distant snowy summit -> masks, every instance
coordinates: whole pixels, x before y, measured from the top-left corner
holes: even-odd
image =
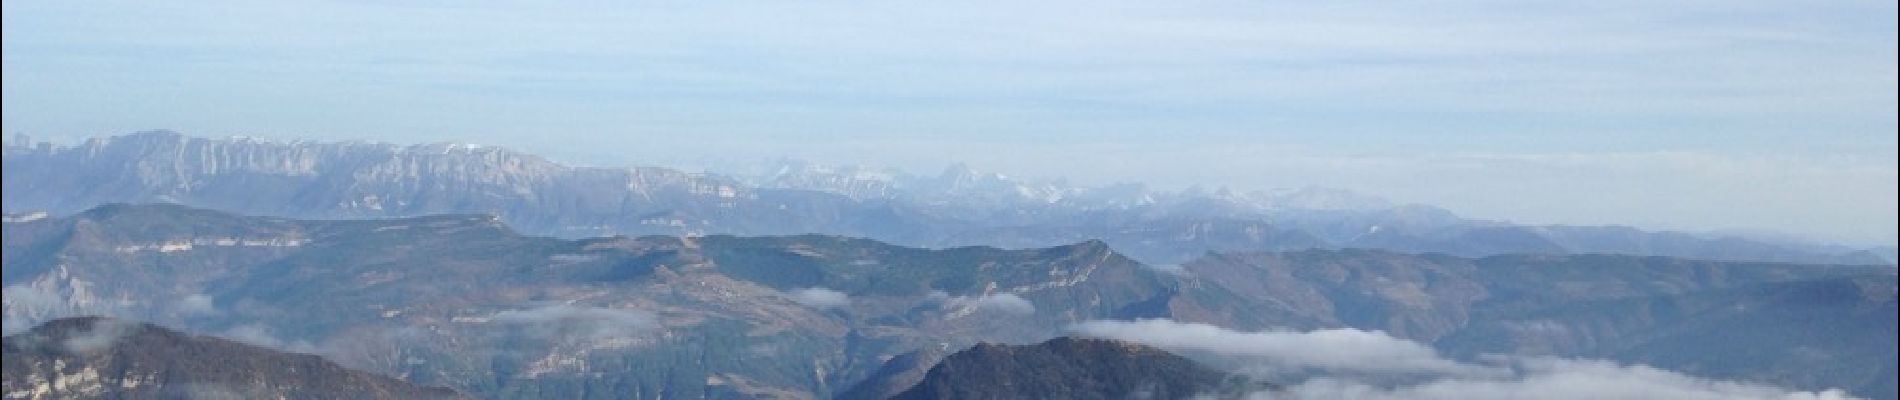
[[[953,164],[937,175],[919,175],[896,169],[851,165],[829,165],[800,160],[778,159],[761,166],[733,172],[733,176],[751,185],[768,188],[806,190],[833,193],[861,200],[909,200],[930,203],[993,208],[1054,205],[1085,209],[1124,209],[1163,203],[1215,199],[1240,205],[1256,211],[1285,210],[1375,210],[1393,208],[1395,203],[1379,197],[1342,189],[1312,186],[1239,192],[1224,187],[1212,190],[1198,187],[1177,191],[1154,190],[1141,183],[1126,183],[1104,186],[1071,185],[1062,179],[1023,179],[1000,173],[979,171],[961,163]]]

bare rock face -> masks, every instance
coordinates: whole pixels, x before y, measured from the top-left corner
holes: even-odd
[[[469,399],[447,388],[419,386],[388,377],[348,369],[313,355],[285,353],[222,339],[185,334],[149,324],[107,318],[85,317],[53,320],[30,331],[4,338],[3,389],[7,399],[152,399],[175,398],[212,399],[269,398],[328,399]]]

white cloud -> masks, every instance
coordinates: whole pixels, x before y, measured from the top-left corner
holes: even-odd
[[[1383,387],[1339,379],[1313,379],[1288,388],[1284,394],[1266,393],[1257,398],[1292,399],[1434,400],[1441,399],[1481,400],[1536,399],[1565,400],[1666,399],[1691,400],[1744,400],[1749,399],[1818,400],[1853,399],[1839,388],[1816,392],[1792,391],[1765,385],[1697,378],[1671,371],[1638,365],[1627,366],[1605,361],[1577,360],[1539,357],[1513,360],[1515,375],[1496,378],[1446,377],[1415,385]]]
[[[843,308],[850,305],[850,300],[847,294],[842,292],[823,288],[814,287],[796,290],[789,293],[790,298],[795,302],[817,309]]]
[[[1412,152],[1345,154],[1307,149],[1287,149],[1275,144],[1228,143],[1223,146],[1190,145],[1133,147],[1112,144],[1086,145],[1075,153],[1118,154],[1124,161],[1081,171],[1101,178],[1117,176],[1153,182],[1207,182],[1249,188],[1310,184],[1354,190],[1408,203],[1421,203],[1442,207],[1469,217],[1506,220],[1534,224],[1622,224],[1651,229],[1708,230],[1746,229],[1779,231],[1824,240],[1868,245],[1894,243],[1900,198],[1900,170],[1892,157],[1702,151]],[[1227,168],[1204,168],[1193,171],[1199,176],[1176,175],[1180,168],[1172,160],[1223,160]],[[1014,162],[1012,168],[1032,168],[1028,163]],[[991,164],[1012,163],[998,159]]]
[[[314,354],[322,353],[316,346],[305,340],[285,340],[278,337],[269,326],[254,322],[234,326],[217,335],[238,342],[256,346],[291,352]]]
[[[17,310],[24,312],[56,308],[63,305],[64,301],[56,294],[26,285],[17,284],[7,286],[0,290],[0,302],[4,302],[4,307],[10,312]]]
[[[1013,293],[999,293],[976,296],[950,296],[946,293],[941,291],[932,291],[929,296],[932,300],[937,301],[946,309],[959,313],[964,313],[978,311],[993,311],[1011,314],[1023,315],[1034,314],[1036,309],[1033,303]]]
[[[1136,321],[1090,321],[1073,326],[1070,331],[1079,335],[1137,342],[1175,351],[1207,352],[1265,365],[1264,369],[1248,365],[1243,371],[1264,374],[1259,378],[1284,384],[1286,389],[1254,394],[1257,399],[1481,399],[1710,399],[1841,399],[1852,398],[1837,388],[1818,392],[1791,391],[1766,385],[1699,378],[1643,365],[1622,365],[1607,361],[1542,357],[1488,356],[1478,362],[1462,362],[1442,357],[1426,345],[1390,336],[1381,332],[1350,329],[1330,329],[1301,332],[1280,331],[1240,332],[1208,325],[1156,319]],[[1322,369],[1318,376],[1283,373],[1290,367]],[[1396,380],[1392,374],[1408,375]]]
[[[173,311],[181,315],[188,316],[210,316],[219,314],[220,312],[215,306],[211,297],[204,294],[192,294],[182,298],[178,302],[173,305]]]
[[[531,309],[502,311],[491,316],[494,322],[524,327],[529,332],[552,339],[569,339],[596,340],[626,337],[660,327],[652,313],[640,310],[578,306],[562,304],[543,306]]]
[[[9,285],[0,290],[0,309],[4,310],[4,319],[0,321],[0,331],[4,331],[4,335],[12,335],[30,329],[36,324],[62,312],[66,308],[56,294],[48,293],[26,285]]]
[[[74,333],[64,339],[60,344],[65,350],[76,353],[88,353],[109,348],[116,344],[119,340],[136,333],[144,327],[140,324],[133,322],[109,318],[95,320],[89,327]]]
[[[1485,368],[1462,364],[1440,357],[1434,349],[1418,343],[1392,337],[1384,333],[1347,328],[1317,330],[1309,332],[1276,331],[1240,332],[1205,324],[1183,323],[1161,319],[1134,321],[1088,321],[1071,327],[1072,332],[1079,335],[1137,342],[1172,350],[1190,350],[1261,359],[1283,368],[1317,368],[1326,370],[1395,373],[1428,373],[1474,375],[1492,372]]]
[[[187,400],[240,400],[256,398],[267,392],[262,390],[244,391],[228,385],[206,382],[191,382],[174,385],[168,385],[162,391],[165,395]]]
[[[0,309],[4,310],[4,318],[0,322],[5,333],[9,335],[27,330],[43,322],[59,318],[83,316],[102,316],[123,317],[127,316],[126,309],[136,303],[103,301],[83,302],[72,302],[67,300],[67,295],[55,287],[18,284],[14,284],[0,290]]]

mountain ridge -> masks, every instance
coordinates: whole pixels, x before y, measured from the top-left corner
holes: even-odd
[[[1128,305],[1163,296],[1174,283],[1095,240],[1025,251],[973,246],[922,250],[839,236],[734,237],[725,235],[613,237],[572,240],[522,235],[491,217],[445,216],[374,220],[284,220],[162,205],[105,207],[97,211],[6,225],[6,313],[9,327],[63,315],[95,313],[139,318],[330,355],[345,365],[494,397],[611,397],[615,394],[710,391],[710,398],[736,393],[801,393],[824,395],[844,389],[892,355],[939,344],[1035,339],[1077,320],[1117,316]]]
[[[1088,188],[1055,181],[1026,181],[954,166],[939,176],[909,178],[870,168],[804,167],[806,174],[787,167],[774,176],[745,178],[656,167],[612,168],[572,167],[530,154],[500,148],[450,144],[401,145],[359,142],[275,142],[251,139],[203,139],[168,131],[93,139],[71,146],[9,142],[5,151],[4,207],[10,219],[24,219],[36,211],[64,216],[99,204],[162,202],[290,218],[347,219],[466,213],[494,214],[523,232],[562,237],[729,234],[750,236],[818,233],[871,238],[909,246],[934,247],[985,245],[1014,248],[1042,247],[1099,238],[1140,259],[1157,265],[1184,262],[1206,251],[1247,251],[1364,247],[1473,256],[1528,252],[1641,254],[1728,260],[1885,264],[1890,251],[1867,251],[1830,246],[1607,227],[1526,226],[1463,218],[1430,206],[1393,204],[1361,195],[1319,188],[1239,193],[1223,189],[1158,192],[1135,184]]]
[[[843,236],[656,236],[567,239],[523,234],[492,216],[467,215],[355,220],[305,220],[246,216],[174,205],[117,205],[69,216],[4,223],[5,316],[8,328],[66,315],[107,314],[323,354],[346,366],[498,398],[579,397],[689,392],[711,397],[757,393],[837,394],[880,372],[888,360],[923,350],[914,364],[933,363],[928,349],[962,348],[980,342],[1033,343],[1090,320],[1163,318],[1244,330],[1353,328],[1386,331],[1401,339],[1446,346],[1447,353],[1527,351],[1645,361],[1680,367],[1696,360],[1725,360],[1705,370],[1713,377],[1734,377],[1736,364],[1771,372],[1752,378],[1794,387],[1862,387],[1860,377],[1802,375],[1806,360],[1845,360],[1861,351],[1843,347],[1893,324],[1891,316],[1853,314],[1891,297],[1856,297],[1893,287],[1891,267],[1719,262],[1615,255],[1512,255],[1477,258],[1358,249],[1212,254],[1175,267],[1153,267],[1123,255],[1106,240],[1018,250],[982,246],[927,249]],[[1723,327],[1794,326],[1760,339],[1810,348],[1803,353],[1733,351],[1741,343],[1708,341],[1710,350],[1737,358],[1639,349]],[[1694,313],[1735,306],[1747,311],[1702,323]],[[1809,330],[1851,335],[1817,341],[1797,334]],[[1806,310],[1807,323],[1791,324],[1787,310]],[[1854,307],[1803,308],[1809,299]],[[1688,336],[1643,336],[1658,329],[1686,332]],[[1753,285],[1781,285],[1765,291],[1742,290]]]

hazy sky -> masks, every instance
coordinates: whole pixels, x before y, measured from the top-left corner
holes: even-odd
[[[1167,188],[1199,184],[1247,189],[1317,184],[1447,207],[1468,216],[1532,223],[1627,224],[1651,228],[1776,230],[1862,245],[1896,242],[1897,118],[1896,8],[1893,1],[1309,2],[672,2],[520,3],[488,2],[290,2],[6,1],[4,5],[4,132],[67,139],[163,128],[201,136],[475,142],[519,148],[575,163],[679,165],[783,156],[931,171],[960,160],[982,169],[1095,183],[1136,180]]]

